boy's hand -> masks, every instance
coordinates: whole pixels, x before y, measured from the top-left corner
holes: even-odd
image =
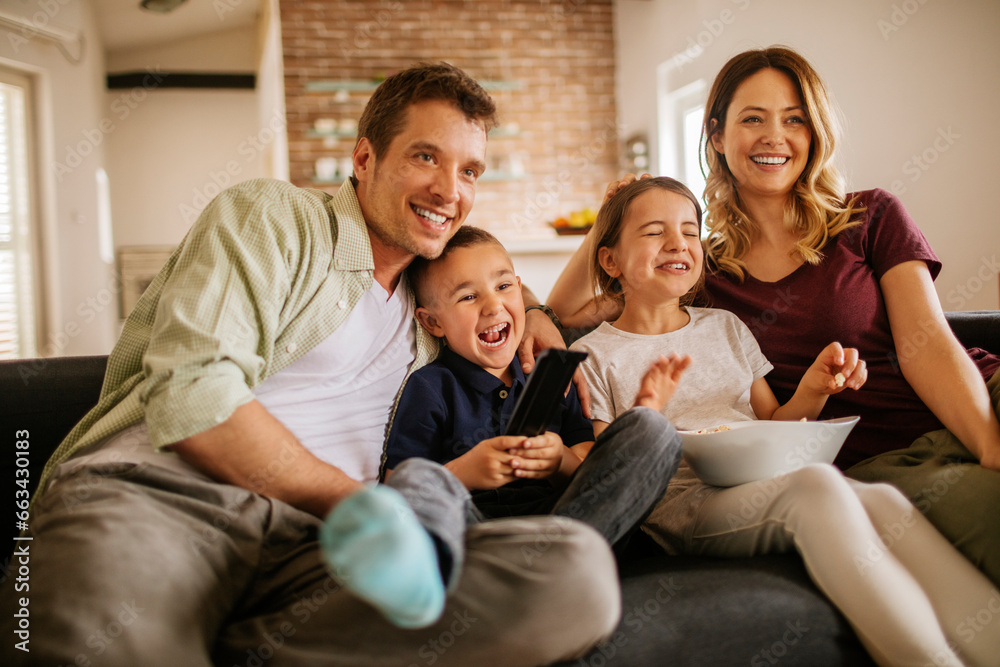
[[[861,388],[867,379],[866,363],[859,358],[859,351],[855,348],[843,348],[839,342],[833,342],[824,349],[803,376],[800,386],[822,395],[834,395],[848,388],[856,390]]]
[[[566,449],[559,435],[553,432],[546,432],[537,436],[522,439],[516,448],[509,450],[513,457],[511,464],[514,469],[514,474],[517,478],[534,479],[541,479],[549,477],[560,469]]]
[[[691,364],[691,358],[687,355],[682,357],[674,351],[668,356],[660,355],[648,370],[642,379],[634,404],[660,411],[674,395],[684,372]]]
[[[444,465],[470,490],[485,490],[498,488],[516,479],[513,462],[515,457],[508,451],[524,442],[523,436],[499,436],[479,442],[471,450]]]

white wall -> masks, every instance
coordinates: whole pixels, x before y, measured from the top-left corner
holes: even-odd
[[[34,119],[39,141],[41,235],[46,323],[38,354],[48,356],[107,353],[117,336],[117,281],[113,266],[102,261],[98,247],[96,170],[105,166],[106,135],[101,129],[104,112],[104,57],[89,0],[76,0],[56,3],[3,3],[2,9],[39,24],[82,34],[85,41],[79,63],[67,58],[49,41],[0,27],[0,59],[5,65],[22,71],[35,79],[40,114]],[[66,48],[73,59],[81,54],[77,45],[70,45]]]
[[[124,90],[108,90],[105,94],[105,113],[117,124],[114,132],[108,136],[108,163],[116,246],[178,244],[209,200],[227,185],[265,174],[265,155],[275,136],[266,119],[261,122],[256,90],[164,88],[158,82],[168,80],[170,72],[250,73],[257,71],[257,28],[248,26],[157,48],[112,54],[108,62],[110,72],[149,72],[148,85]],[[271,119],[283,131],[283,115]]]
[[[936,284],[946,310],[997,309],[1000,262],[1000,229],[995,211],[995,158],[1000,152],[1000,125],[995,118],[1000,100],[996,77],[1000,67],[1000,42],[994,36],[1000,21],[1000,4],[993,0],[842,0],[836,3],[819,0],[620,0],[616,1],[616,46],[618,105],[623,137],[638,131],[649,132],[653,150],[657,149],[657,67],[679,55],[667,79],[673,90],[702,77],[709,85],[725,60],[745,49],[780,43],[799,50],[819,70],[847,120],[840,158],[850,189],[885,188],[898,194],[945,264]]]

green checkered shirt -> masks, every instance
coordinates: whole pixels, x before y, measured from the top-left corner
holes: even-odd
[[[346,183],[336,195],[298,188],[278,180],[256,179],[229,188],[212,201],[136,304],[110,357],[99,402],[68,435],[45,466],[38,488],[42,491],[56,466],[109,436],[145,419],[153,447],[160,448],[204,431],[226,420],[236,408],[254,399],[252,388],[301,357],[344,323],[363,294],[372,286],[374,266],[369,237],[353,185]],[[428,362],[437,354],[437,342],[416,324],[417,355],[409,373]]]

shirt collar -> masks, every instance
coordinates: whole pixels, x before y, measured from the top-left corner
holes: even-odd
[[[459,355],[446,346],[442,346],[439,356],[438,361],[454,373],[457,378],[465,384],[484,394],[493,392],[505,386],[501,380],[476,364]],[[513,376],[512,388],[523,385],[525,381],[525,376],[516,356],[510,366]]]
[[[340,188],[328,203],[335,220],[334,268],[349,271],[374,271],[374,262],[368,229],[353,184],[348,180]]]

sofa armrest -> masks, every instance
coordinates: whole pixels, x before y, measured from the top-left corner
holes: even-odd
[[[978,311],[954,311],[945,313],[946,318],[956,336],[963,345],[968,348],[976,347],[984,349],[995,354],[1000,354],[1000,310],[982,310]]]
[[[22,499],[24,494],[17,495],[22,488],[33,495],[45,464],[68,433],[98,401],[107,363],[107,356],[61,357],[0,361],[0,396],[4,397],[0,411],[0,442],[7,451],[0,459],[0,499],[9,503]],[[0,566],[13,548],[14,540],[8,539],[0,552]],[[15,522],[11,519],[1,534],[11,538],[18,534]],[[27,446],[16,447],[16,441],[28,442]]]

